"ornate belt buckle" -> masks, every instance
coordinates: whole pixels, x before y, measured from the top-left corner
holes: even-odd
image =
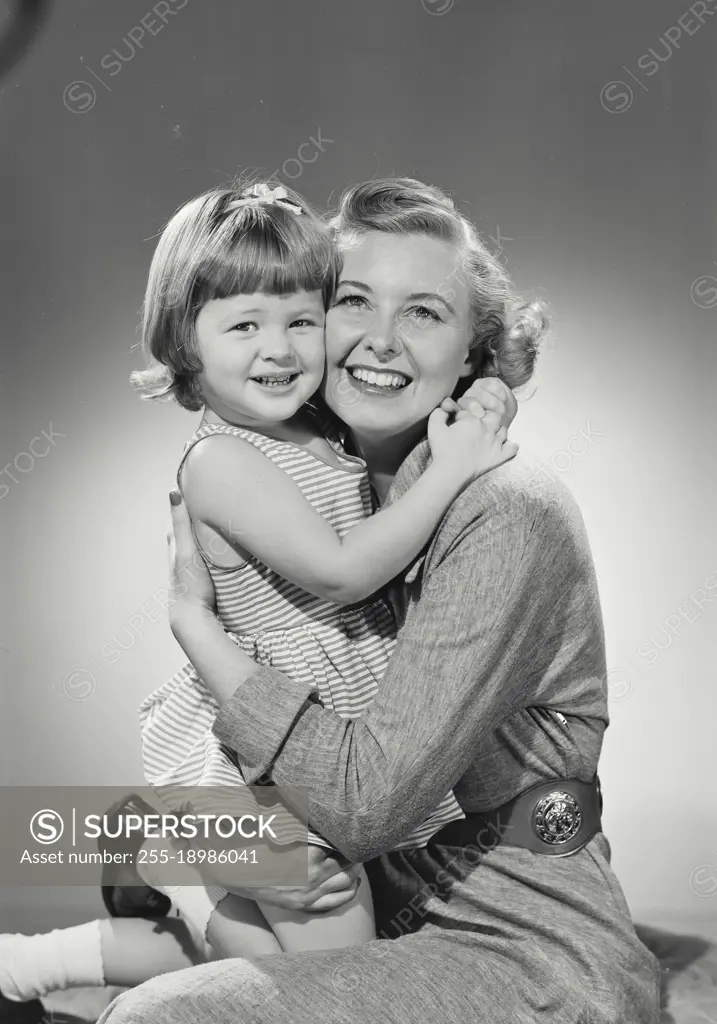
[[[579,831],[582,821],[582,814],[578,803],[573,796],[563,791],[555,790],[540,799],[533,812],[533,828],[535,832],[542,841],[552,846],[562,845],[570,841]]]

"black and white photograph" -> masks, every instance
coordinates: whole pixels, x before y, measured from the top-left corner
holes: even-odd
[[[0,1024],[717,1024],[717,0],[0,0],[1,591]]]

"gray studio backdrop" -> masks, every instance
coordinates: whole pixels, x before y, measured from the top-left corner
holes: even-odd
[[[449,189],[502,254],[521,286],[551,300],[555,325],[534,394],[521,406],[515,436],[561,474],[584,510],[598,568],[608,637],[612,721],[601,765],[615,864],[635,913],[713,914],[717,903],[717,839],[714,814],[717,597],[714,466],[717,293],[716,206],[717,2],[526,0],[169,0],[63,0],[51,6],[47,22],[25,57],[0,84],[2,275],[1,435],[3,766],[4,784],[134,784],[142,779],[135,705],[182,662],[157,596],[165,584],[167,497],[183,443],[197,418],[176,408],[142,403],[129,391],[128,376],[138,365],[138,314],[155,234],[180,202],[248,167],[274,171],[318,204],[330,204],[345,184],[377,175],[411,174]],[[93,891],[6,891],[12,923],[28,928],[82,917],[100,906]]]

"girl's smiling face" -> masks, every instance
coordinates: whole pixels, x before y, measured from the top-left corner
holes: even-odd
[[[395,437],[422,427],[430,412],[453,392],[459,379],[475,372],[468,352],[472,337],[469,295],[461,269],[460,253],[454,245],[434,237],[366,231],[343,244],[343,267],[339,287],[326,319],[326,375],[323,391],[327,404],[357,435]]]
[[[302,291],[286,295],[260,293],[235,295],[209,301],[202,307],[195,321],[196,345],[203,367],[198,379],[204,399],[214,412],[229,422],[260,427],[290,419],[319,388],[325,368],[325,312],[321,293]]]

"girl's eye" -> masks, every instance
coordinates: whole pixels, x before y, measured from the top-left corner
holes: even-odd
[[[237,331],[243,333],[249,333],[253,329],[258,329],[257,323],[253,321],[245,321],[237,323],[233,326],[232,330]]]
[[[347,294],[338,299],[335,303],[336,306],[346,306],[350,308],[360,308],[366,305],[366,299],[363,295],[357,294]]]
[[[306,318],[301,318],[291,322],[290,327],[297,327],[304,328],[318,326],[314,320]]]
[[[425,306],[417,306],[409,310],[419,321],[427,321],[432,320],[438,322],[442,322],[441,317],[433,310]]]

